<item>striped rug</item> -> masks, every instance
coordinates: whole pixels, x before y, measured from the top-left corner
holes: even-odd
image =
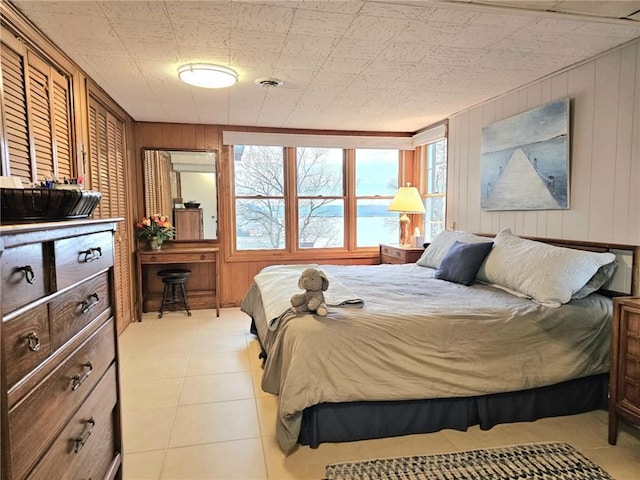
[[[326,480],[514,480],[534,479],[539,480],[613,480],[610,475],[565,443],[539,443],[489,449],[481,449],[461,452],[431,455],[392,458],[328,465],[325,474]]]

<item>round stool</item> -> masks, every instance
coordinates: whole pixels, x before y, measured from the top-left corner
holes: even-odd
[[[191,271],[186,269],[166,269],[158,272],[157,275],[161,278],[164,285],[163,298],[158,318],[162,318],[165,307],[172,305],[183,305],[186,311],[188,316],[192,316],[188,304],[185,285],[187,279],[191,273]]]

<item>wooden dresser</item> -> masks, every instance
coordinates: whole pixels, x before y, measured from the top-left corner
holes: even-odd
[[[0,227],[0,240],[2,323],[0,331],[1,349],[1,380],[2,480],[41,479],[109,479],[122,477],[121,458],[122,451],[118,372],[117,337],[114,319],[113,263],[114,259],[113,232],[118,219],[64,221]]]
[[[617,440],[619,417],[624,417],[635,423],[640,425],[640,297],[616,297],[614,303],[610,379],[609,412],[609,443],[615,445]]]

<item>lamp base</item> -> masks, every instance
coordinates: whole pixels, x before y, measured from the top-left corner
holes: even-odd
[[[404,247],[410,246],[410,242],[409,227],[410,220],[407,214],[403,213],[400,218],[400,230],[401,234],[400,239],[400,245]]]

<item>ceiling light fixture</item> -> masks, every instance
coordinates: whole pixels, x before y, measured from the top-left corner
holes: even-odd
[[[233,86],[238,80],[238,74],[233,70],[227,67],[213,64],[203,64],[187,64],[178,68],[178,76],[184,82],[191,85],[204,88],[223,88]]]

